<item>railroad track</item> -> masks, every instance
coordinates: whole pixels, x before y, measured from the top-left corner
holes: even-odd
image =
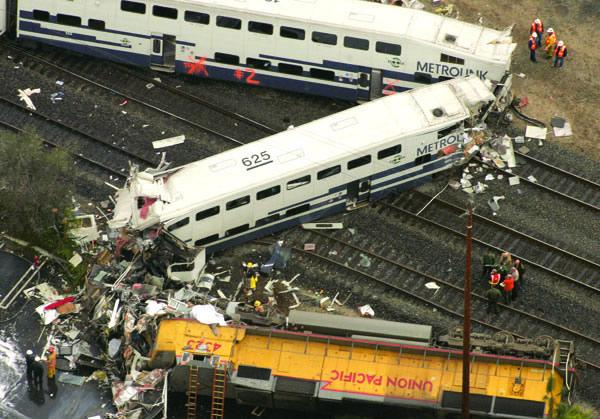
[[[158,163],[130,151],[121,148],[108,141],[95,137],[72,125],[55,119],[38,111],[31,110],[0,95],[0,125],[16,132],[22,132],[24,127],[32,127],[38,132],[44,132],[43,142],[53,147],[63,148],[74,157],[113,175],[123,178],[127,177],[129,173],[129,162],[154,166]]]
[[[495,252],[508,251],[516,257],[522,260],[528,265],[582,287],[587,291],[600,293],[600,264],[596,261],[575,254],[556,246],[478,214],[474,212],[474,242],[490,249]],[[413,190],[381,202],[381,207],[393,212],[399,212],[403,214],[432,224],[457,236],[464,237],[464,209],[439,197],[435,198],[415,190]]]
[[[391,251],[385,243],[375,242],[364,235],[355,241],[361,242],[360,246],[332,234],[315,231],[301,232],[298,228],[286,235],[286,244],[294,246],[295,250],[314,258],[319,266],[324,264],[345,270],[363,280],[367,279],[375,287],[391,290],[412,299],[458,318],[462,318],[463,288],[455,283],[424,272],[408,264],[406,258]],[[472,292],[473,323],[489,331],[506,331],[518,337],[526,337],[531,338],[543,335],[549,335],[559,339],[574,340],[579,353],[585,356],[584,362],[594,369],[600,370],[600,340],[583,332],[571,329],[559,323],[547,320],[512,306],[502,306],[498,315],[481,315],[486,312],[487,302],[484,296],[476,292]],[[309,241],[315,244],[315,251],[307,252],[300,249],[300,244]],[[371,265],[367,268],[359,267],[364,254],[369,258]],[[434,282],[442,288],[435,291],[424,286],[429,282]],[[373,293],[379,292],[374,288]]]

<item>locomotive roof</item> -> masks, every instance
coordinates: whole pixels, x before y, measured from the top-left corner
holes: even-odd
[[[508,31],[499,31],[478,25],[441,16],[425,11],[402,7],[384,5],[362,0],[281,0],[277,1],[253,0],[180,0],[179,2],[203,5],[209,4],[213,7],[222,7],[226,9],[270,14],[278,18],[306,22],[312,22],[354,29],[372,34],[395,36],[401,35],[421,41],[436,44],[447,49],[474,54],[483,58],[504,62],[509,60],[514,47]],[[454,37],[454,41],[445,40],[447,35]]]
[[[470,108],[477,108],[482,104],[494,99],[486,84],[478,78],[472,76],[464,79],[455,79],[376,100],[265,138],[181,167],[170,171],[167,182],[156,180],[153,189],[165,204],[161,212],[161,220],[166,221],[184,214],[203,204],[243,195],[254,187],[267,187],[282,183],[282,179],[298,176],[361,156],[378,144],[385,144],[392,139],[407,137],[403,142],[405,147],[421,145],[418,135],[438,128],[443,128],[471,116]],[[254,155],[260,156],[263,151],[273,158],[273,163],[249,170],[241,161]],[[144,196],[143,190],[153,182],[143,172],[134,183],[133,196]],[[443,109],[443,116],[435,116],[432,111],[437,108]],[[350,176],[344,170],[341,176]]]

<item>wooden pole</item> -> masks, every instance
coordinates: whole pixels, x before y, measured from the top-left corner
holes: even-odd
[[[472,248],[472,207],[469,202],[467,205],[467,223],[466,246],[466,263],[464,291],[464,301],[463,348],[462,403],[462,419],[469,419],[469,413],[470,397],[469,393],[470,383],[470,344],[471,322],[471,270]]]

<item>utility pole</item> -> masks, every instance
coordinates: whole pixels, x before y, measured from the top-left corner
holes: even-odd
[[[470,396],[469,392],[470,384],[470,343],[471,321],[471,270],[472,248],[472,207],[471,202],[467,202],[467,222],[466,245],[466,262],[464,290],[464,306],[463,311],[464,315],[463,334],[463,359],[462,388],[462,419],[469,419],[469,414]]]

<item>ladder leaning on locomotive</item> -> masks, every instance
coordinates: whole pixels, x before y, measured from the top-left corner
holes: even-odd
[[[110,1],[80,0],[76,2],[24,0],[0,0],[8,3],[15,20],[16,37],[23,40],[44,43],[114,61],[154,68],[161,71],[176,72],[356,101],[362,101],[448,79],[474,74],[495,84],[503,82],[510,70],[511,56],[515,47],[509,30],[500,31],[422,11],[355,0],[186,0]]]
[[[177,168],[139,170],[134,166],[125,187],[118,191],[114,216],[110,224],[114,228],[127,227],[140,232],[163,224],[169,232],[190,246],[205,246],[208,253],[332,214],[359,207],[399,189],[409,188],[429,180],[432,174],[452,167],[465,161],[465,128],[478,124],[491,107],[498,106],[498,98],[492,94],[491,86],[474,75],[467,78],[454,79],[375,100],[306,124]]]

